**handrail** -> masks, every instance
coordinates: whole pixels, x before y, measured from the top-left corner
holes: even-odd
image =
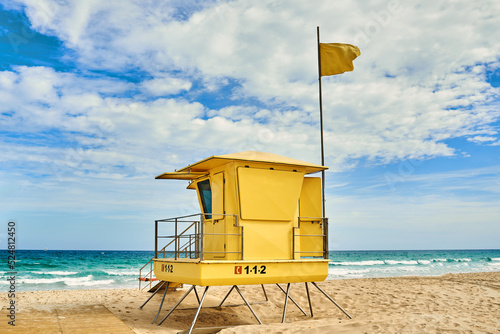
[[[203,215],[207,215],[209,214],[204,214],[198,213],[200,214],[194,214],[183,216],[168,218],[158,220],[156,221],[162,222],[166,222],[177,219],[183,219],[185,218],[199,216]]]
[[[169,246],[174,246],[173,255],[176,260],[180,257],[184,256],[187,258],[198,258],[202,260],[205,258],[205,254],[220,253],[225,253],[230,254],[239,253],[243,260],[243,227],[238,225],[238,216],[234,214],[226,214],[212,213],[208,214],[200,213],[176,217],[161,219],[155,221],[155,255],[157,258],[160,253],[165,253],[165,249]],[[210,236],[218,236],[216,235],[235,236],[241,237],[241,251],[237,252],[230,251],[218,252],[206,251],[204,245],[205,237]],[[233,217],[234,221],[234,226],[241,230],[241,233],[205,233],[205,222],[208,215],[212,216],[211,220],[215,221],[222,220],[226,217]],[[174,224],[174,235],[159,235],[158,228],[161,223]],[[172,239],[167,246],[158,251],[158,243],[160,239]],[[181,226],[183,229],[181,233],[177,232]],[[181,225],[187,224],[189,226],[185,227]]]
[[[154,270],[152,265],[155,258],[156,257],[152,257],[143,267],[140,268],[139,273],[139,290],[141,290],[145,288],[141,288],[141,282],[142,282],[141,278],[147,278],[148,275],[149,277],[149,283],[145,286],[149,285],[150,289],[153,281],[153,274]],[[142,273],[142,270],[148,265],[150,265],[150,269],[148,273],[146,273],[143,277]],[[173,241],[170,242],[170,243],[163,247],[160,251],[160,252],[164,252],[164,251]]]
[[[300,254],[314,254],[323,253],[322,257],[325,259],[328,259],[328,218],[324,217],[298,217],[298,225],[293,227],[292,250],[292,258],[295,259],[296,254],[299,254],[300,258],[302,256]],[[323,247],[322,251],[308,251],[296,250],[296,243],[295,241],[296,237],[317,237],[315,238],[321,237],[323,240]],[[296,231],[300,229],[301,221],[318,222],[322,222],[322,234],[297,234]],[[321,257],[319,256],[313,256],[311,257]]]
[[[185,252],[186,254],[185,256],[187,257],[187,251],[188,247],[190,247],[194,244],[195,244],[196,241],[196,237],[195,236],[195,240],[191,240],[191,238],[190,237],[190,241],[186,242],[182,247],[184,248],[179,249],[179,253]],[[191,251],[190,252],[191,254]]]
[[[164,259],[165,257],[165,249],[172,244],[176,240],[172,240],[159,251],[155,251],[155,256],[148,261],[144,266],[140,268],[139,273],[139,290],[141,290],[145,288],[141,288],[141,282],[142,282],[141,278],[147,278],[148,275],[149,277],[149,283],[145,286],[149,285],[149,287],[151,287],[153,280],[153,274],[154,270],[152,265],[154,260],[157,256],[159,253],[163,253]],[[142,271],[147,265],[151,265],[150,266],[149,272],[144,275],[143,277],[142,272]],[[183,233],[187,230],[186,228],[186,230],[181,233]],[[189,229],[192,225],[188,228]]]

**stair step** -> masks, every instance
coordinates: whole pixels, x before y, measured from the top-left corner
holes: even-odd
[[[183,283],[171,282],[169,284],[168,291],[175,291],[183,287]],[[164,281],[159,281],[156,285],[151,288],[148,292],[155,292],[159,287],[162,283]],[[163,285],[160,289],[160,291],[165,289]]]

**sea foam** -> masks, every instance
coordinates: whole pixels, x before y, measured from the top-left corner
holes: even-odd
[[[411,265],[420,264],[417,261],[413,260],[386,260],[385,263],[389,265],[399,265],[397,264]]]
[[[385,264],[385,262],[380,260],[373,260],[371,261],[367,261],[347,262],[334,262],[330,263],[333,265],[346,266],[366,266],[377,265],[381,265]]]
[[[102,271],[109,275],[124,276],[138,276],[138,271],[122,270],[124,271],[112,270],[104,270]]]
[[[85,277],[65,278],[67,277],[49,278],[37,278],[33,279],[29,278],[21,279],[19,282],[22,284],[48,284],[59,283],[61,282],[67,285],[75,285],[75,283],[87,282],[93,280],[93,275],[89,275]]]
[[[65,280],[65,284],[69,286],[92,286],[103,285],[107,285],[111,284],[115,282],[113,279],[109,279],[105,280],[101,280],[85,281],[76,281],[66,282]]]
[[[55,275],[61,276],[65,276],[78,274],[78,272],[70,271],[49,271],[47,272],[32,272],[30,273],[37,274]]]

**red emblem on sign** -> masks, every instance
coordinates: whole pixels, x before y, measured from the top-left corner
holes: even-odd
[[[235,266],[235,274],[242,274],[242,266]]]

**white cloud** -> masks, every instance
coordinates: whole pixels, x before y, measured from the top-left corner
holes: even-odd
[[[467,140],[472,142],[481,144],[484,143],[489,142],[493,142],[497,140],[497,138],[496,137],[488,136],[476,136],[472,137],[467,139]]]
[[[163,96],[175,94],[178,94],[183,91],[189,91],[192,85],[190,81],[180,79],[171,77],[165,78],[156,78],[142,82],[142,86],[145,91],[149,94],[153,96]]]
[[[214,154],[251,150],[268,151],[318,163],[319,155],[316,26],[321,25],[321,41],[358,43],[363,54],[355,61],[355,72],[323,79],[323,91],[327,163],[334,170],[353,168],[359,158],[382,163],[404,158],[421,159],[464,153],[444,140],[461,137],[478,144],[499,145],[496,124],[500,116],[498,106],[499,88],[488,84],[487,74],[499,67],[500,41],[492,37],[500,28],[500,3],[493,1],[430,1],[415,3],[395,1],[346,2],[316,1],[314,6],[304,1],[271,2],[263,0],[197,2],[171,1],[167,2],[48,0],[26,0],[5,6],[25,11],[34,29],[60,39],[75,58],[79,72],[65,74],[46,67],[16,67],[0,72],[0,126],[3,131],[1,163],[11,171],[2,175],[2,190],[12,189],[20,195],[8,204],[17,211],[67,208],[81,212],[90,208],[115,214],[125,205],[135,209],[167,206],[175,211],[175,204],[159,201],[161,193],[152,177]],[[474,200],[424,197],[419,203],[405,204],[406,197],[389,201],[385,198],[363,201],[364,213],[359,208],[360,198],[337,199],[328,208],[336,210],[336,220],[367,228],[367,222],[391,229],[400,225],[401,220],[391,216],[396,202],[398,211],[408,213],[406,222],[414,227],[431,215],[429,222],[481,220],[486,225],[498,221],[498,202],[479,203]],[[133,73],[147,73],[134,82],[88,74],[94,71],[116,77]],[[461,184],[461,191],[471,191],[477,175],[471,175],[467,182],[452,176],[451,184]],[[496,193],[497,176],[478,182],[485,192]],[[436,190],[427,179],[415,177],[423,192]],[[207,107],[205,93],[213,103],[223,101],[222,107]],[[185,208],[194,208],[191,196],[183,199]],[[453,186],[439,185],[451,193]],[[171,193],[182,193],[179,185]],[[446,181],[447,175],[434,175]]]
[[[500,114],[487,106],[500,92],[486,82],[485,73],[489,67],[497,66],[500,43],[491,37],[491,32],[500,29],[500,18],[492,14],[500,11],[499,5],[493,1],[477,3],[462,1],[449,6],[439,1],[422,3],[417,6],[397,1],[377,1],[367,4],[356,2],[333,3],[329,1],[318,2],[313,6],[301,1],[270,3],[266,1],[236,1],[215,3],[204,6],[197,5],[185,11],[194,13],[185,21],[177,21],[172,4],[155,5],[148,3],[139,5],[134,2],[85,2],[71,1],[63,5],[47,0],[39,2],[27,2],[27,14],[33,20],[45,13],[48,19],[36,21],[35,28],[54,34],[76,51],[80,62],[89,67],[115,71],[137,66],[155,77],[142,83],[143,90],[152,96],[176,94],[192,88],[187,76],[207,84],[207,90],[218,89],[211,83],[228,78],[236,79],[242,86],[233,91],[233,99],[253,97],[272,105],[278,103],[279,117],[290,109],[299,110],[298,122],[317,123],[317,103],[315,27],[321,25],[322,41],[359,42],[363,53],[355,62],[355,72],[336,77],[324,78],[324,102],[328,160],[336,163],[364,156],[385,161],[413,156],[425,157],[454,155],[455,150],[440,141],[455,137],[480,135]],[[307,148],[317,145],[317,137],[309,126],[297,127],[270,115],[264,127],[284,141],[283,132],[302,133],[308,138]],[[226,117],[230,108],[242,109],[237,106],[210,111],[210,116]],[[259,111],[240,114],[238,119],[251,123]],[[165,78],[165,71],[182,71],[183,79]],[[280,145],[296,145],[280,141],[272,148],[283,154],[287,149]]]
[[[199,102],[189,102],[181,99],[161,98],[145,101],[111,95],[108,86],[115,86],[115,93],[136,89],[129,84],[121,85],[113,81],[97,80],[94,88],[89,85],[88,80],[69,73],[59,73],[50,68],[38,67],[18,67],[11,71],[0,72],[3,102],[0,112],[10,115],[0,118],[0,128],[16,138],[15,145],[4,139],[4,154],[2,158],[4,163],[21,165],[26,161],[37,162],[36,173],[40,175],[52,175],[56,178],[76,176],[83,173],[97,178],[108,175],[111,179],[120,176],[151,175],[180,167],[190,162],[193,155],[200,159],[220,152],[224,146],[223,153],[250,149],[271,150],[282,150],[291,140],[288,128],[271,132],[267,127],[248,117],[232,117],[228,111],[224,117],[215,115],[205,119],[206,109]],[[250,107],[249,112],[258,114],[264,119],[269,116],[269,112]],[[298,145],[291,145],[287,152],[291,153]],[[101,91],[99,81],[106,88]]]

